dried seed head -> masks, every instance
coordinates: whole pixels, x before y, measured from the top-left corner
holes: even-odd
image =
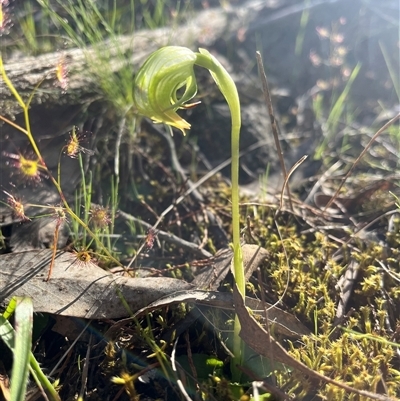
[[[67,90],[68,86],[68,70],[65,57],[61,56],[57,64],[55,72],[56,73],[57,83],[58,85],[62,90],[64,94]]]
[[[63,207],[59,206],[55,206],[54,209],[54,215],[58,226],[59,225],[60,225],[67,220],[67,216]]]
[[[147,234],[145,241],[146,246],[149,250],[153,248],[155,238],[157,234],[155,230],[151,228],[150,228]]]
[[[72,158],[76,158],[77,157],[79,153],[84,153],[90,155],[94,154],[94,152],[81,146],[81,142],[85,137],[85,135],[81,133],[77,133],[77,129],[78,128],[74,127],[70,135],[70,138],[67,144],[64,148],[64,153],[70,157]]]
[[[96,228],[104,228],[110,224],[111,223],[111,219],[110,214],[108,209],[103,207],[99,205],[96,205],[91,208],[89,212],[91,216],[90,221]]]
[[[0,36],[4,35],[8,35],[10,27],[12,26],[12,22],[10,16],[9,0],[0,0]]]
[[[318,26],[317,28],[316,26],[316,30],[318,34],[321,38],[329,38],[330,36],[330,32],[327,28],[322,26]]]
[[[83,249],[79,251],[77,251],[73,250],[74,256],[75,254],[76,259],[74,263],[78,264],[79,267],[84,267],[88,265],[92,260],[93,259],[89,251],[84,249]]]
[[[14,217],[18,219],[25,220],[30,220],[25,214],[24,206],[20,200],[14,197],[14,196],[3,190],[3,191],[7,196],[7,202],[11,208],[12,208]]]

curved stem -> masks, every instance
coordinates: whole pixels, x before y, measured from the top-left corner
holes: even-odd
[[[232,126],[231,133],[231,154],[232,158],[231,167],[232,197],[232,227],[234,255],[234,268],[235,280],[242,297],[245,293],[245,280],[240,243],[240,223],[239,200],[239,152],[240,130],[241,125],[240,104],[239,98],[236,86],[232,78],[218,60],[214,57],[205,49],[199,49],[200,54],[197,53],[196,64],[208,69],[211,73],[220,90],[227,102],[230,110]]]
[[[240,243],[240,222],[239,199],[239,158],[240,136],[241,119],[239,98],[236,86],[231,77],[222,65],[205,49],[199,49],[200,53],[197,56],[195,64],[202,66],[208,69],[210,72],[227,102],[231,113],[231,158],[232,156],[231,169],[232,201],[232,220],[233,248],[234,254],[233,258],[235,282],[241,295],[244,299],[245,293],[245,279],[241,248]],[[238,316],[235,315],[233,338],[233,351],[234,357],[231,362],[231,366],[232,378],[234,382],[240,382],[241,372],[236,366],[243,364],[244,356],[244,344],[240,337],[241,326]]]
[[[194,53],[189,49],[177,46],[168,46],[158,50],[150,55],[137,74],[135,81],[135,102],[138,112],[149,117],[156,123],[162,122],[179,129],[185,134],[185,129],[190,129],[190,124],[181,118],[177,113],[177,109],[190,106],[187,102],[196,95],[197,89],[194,73],[194,65],[208,69],[228,104],[230,110],[232,127],[231,132],[231,153],[232,157],[231,168],[232,203],[233,263],[233,272],[238,290],[243,298],[245,294],[245,279],[240,242],[239,184],[239,146],[241,119],[239,97],[235,83],[223,66],[206,49],[199,49],[199,53]],[[240,380],[240,371],[236,366],[243,362],[243,344],[240,338],[240,322],[236,315],[233,336],[233,352],[235,356],[232,362],[232,370],[234,381]]]

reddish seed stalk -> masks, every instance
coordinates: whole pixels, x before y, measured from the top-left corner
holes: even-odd
[[[53,238],[53,249],[52,258],[50,263],[48,275],[45,281],[48,282],[51,276],[54,264],[55,258],[57,252],[57,248],[58,238],[59,228],[61,224],[61,221],[58,221],[56,225],[56,226]]]

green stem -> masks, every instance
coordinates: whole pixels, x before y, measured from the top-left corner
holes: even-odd
[[[25,109],[25,104],[22,99],[18,92],[13,85],[6,73],[1,55],[0,56],[0,71],[4,81],[5,81],[6,86],[9,88],[11,92],[18,102],[22,109]]]
[[[232,221],[233,247],[234,255],[233,257],[235,282],[242,297],[245,297],[245,279],[240,241],[240,222],[239,199],[239,158],[240,136],[241,119],[240,102],[236,86],[233,80],[221,64],[207,51],[199,48],[200,54],[196,54],[197,58],[195,64],[207,68],[210,72],[227,102],[230,110],[231,118],[231,159],[232,211]],[[231,362],[232,381],[236,382],[240,382],[241,372],[236,365],[242,365],[244,358],[244,344],[240,337],[241,326],[237,315],[235,315],[233,338],[233,351],[234,357]]]
[[[235,280],[241,295],[244,296],[245,292],[245,279],[242,258],[240,243],[240,223],[239,200],[239,151],[241,119],[239,98],[236,86],[233,80],[221,64],[204,49],[199,49],[200,54],[196,54],[197,56],[195,64],[206,68],[210,71],[220,90],[227,102],[231,113],[231,154],[232,158],[231,167],[232,199],[232,226],[234,259],[234,270]]]

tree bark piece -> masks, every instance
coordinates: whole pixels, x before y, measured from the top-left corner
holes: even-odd
[[[133,35],[119,37],[115,40],[108,40],[95,46],[89,46],[84,50],[75,48],[59,52],[49,53],[34,57],[13,58],[5,62],[5,69],[9,78],[23,99],[27,98],[38,83],[43,80],[34,97],[32,104],[73,104],[84,102],[87,97],[96,94],[97,78],[93,72],[98,66],[87,64],[98,60],[99,55],[109,55],[109,64],[104,66],[110,74],[117,73],[123,65],[124,61],[121,55],[136,69],[140,66],[150,53],[163,46],[170,44],[194,48],[198,46],[209,47],[218,39],[226,34],[230,35],[238,30],[244,20],[247,20],[254,9],[244,6],[232,12],[219,8],[201,11],[184,25],[152,30],[144,30],[137,32]],[[13,116],[21,111],[19,107],[3,81],[0,81],[0,107],[2,115]],[[63,57],[68,68],[68,90],[60,97],[61,88],[57,87],[56,67]]]

